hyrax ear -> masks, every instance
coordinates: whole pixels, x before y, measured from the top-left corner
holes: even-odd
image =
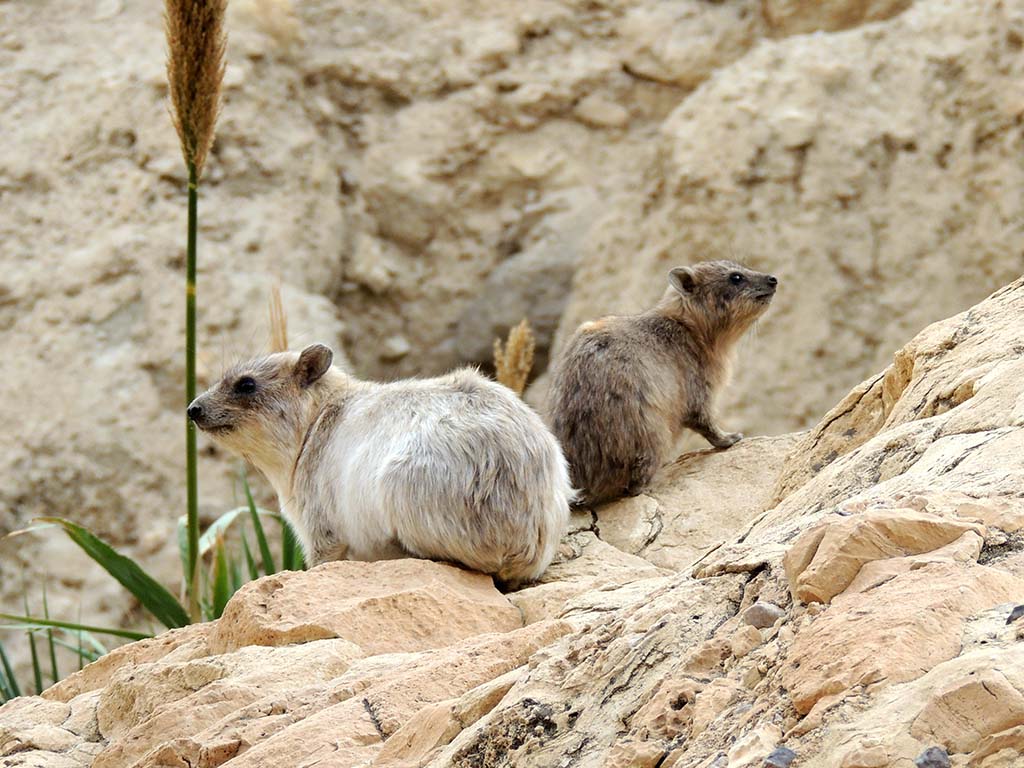
[[[330,367],[333,359],[333,353],[330,348],[322,344],[314,344],[307,347],[302,351],[294,368],[294,374],[301,387],[307,387],[322,377]]]
[[[687,267],[677,267],[670,271],[668,277],[670,286],[682,295],[690,294],[694,289],[696,285],[696,279],[695,274],[691,268]]]

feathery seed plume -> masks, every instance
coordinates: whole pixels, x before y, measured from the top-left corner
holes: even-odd
[[[271,352],[283,352],[288,350],[287,329],[287,316],[283,307],[280,284],[276,283],[272,286],[269,304],[271,339]]]
[[[201,175],[207,155],[213,142],[215,125],[221,106],[221,88],[225,70],[226,36],[223,24],[228,0],[165,0],[165,29],[168,47],[167,71],[174,124],[179,136],[186,165],[194,165],[197,178]]]
[[[504,347],[499,338],[494,341],[494,363],[498,382],[513,390],[518,395],[522,395],[532,368],[535,346],[535,339],[527,319],[524,318],[519,324],[510,330]]]

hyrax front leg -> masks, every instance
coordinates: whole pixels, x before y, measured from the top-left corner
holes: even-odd
[[[306,564],[311,568],[326,562],[338,561],[348,559],[349,554],[347,545],[343,543],[324,539],[313,543],[308,556],[310,561]]]
[[[726,433],[714,424],[711,416],[706,409],[702,409],[692,416],[686,425],[704,437],[714,448],[725,449],[732,446],[743,438],[742,433]]]

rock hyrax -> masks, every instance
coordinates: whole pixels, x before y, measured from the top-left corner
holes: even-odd
[[[549,417],[570,465],[572,480],[585,503],[596,503],[624,495],[638,494],[665,460],[684,428],[694,429],[717,448],[728,448],[743,437],[739,433],[726,434],[713,422],[712,409],[715,394],[726,382],[732,349],[741,336],[767,308],[776,290],[777,279],[728,261],[714,261],[670,270],[668,289],[655,308],[636,316],[610,316],[581,325],[554,363],[549,399]]]
[[[268,478],[312,565],[335,559],[373,560],[409,556],[457,562],[511,584],[538,578],[550,563],[567,524],[572,494],[566,463],[556,440],[538,416],[508,389],[467,368],[438,378],[380,383],[359,381],[332,365],[332,350],[317,343],[301,351],[272,354],[238,365],[188,407],[188,416],[217,442],[248,459]]]

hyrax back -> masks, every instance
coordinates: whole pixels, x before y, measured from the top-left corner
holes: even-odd
[[[330,349],[315,344],[302,352],[271,355],[239,366],[189,407],[189,416],[214,439],[251,460],[273,483],[284,512],[296,530],[311,564],[342,558],[369,560],[411,556],[456,562],[513,583],[535,579],[548,567],[567,524],[572,491],[565,461],[557,442],[538,416],[508,389],[467,369],[443,377],[381,384],[359,381],[332,367]]]
[[[727,448],[743,437],[739,434],[726,434],[716,426],[712,416],[714,398],[728,376],[729,356],[737,341],[770,304],[778,280],[725,260],[675,268],[669,274],[669,287],[656,307],[640,315],[608,317],[581,325],[554,363],[549,398],[549,419],[570,464],[571,477],[583,503],[595,503],[640,492],[663,463],[685,427],[697,431],[716,447]]]

